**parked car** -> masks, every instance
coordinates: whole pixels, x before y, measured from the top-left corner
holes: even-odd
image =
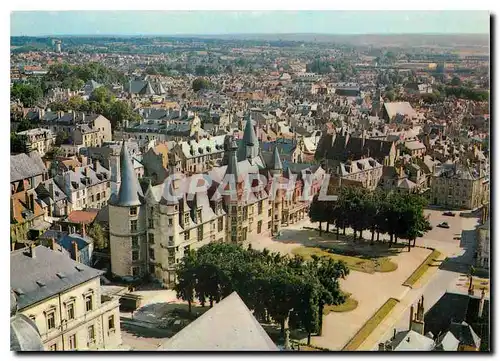
[[[449,216],[454,217],[455,215],[456,214],[450,211],[446,211],[448,212],[444,212],[443,215],[445,216]]]
[[[437,225],[437,226],[441,228],[448,228],[446,229],[450,228],[450,227],[447,222],[443,222]]]

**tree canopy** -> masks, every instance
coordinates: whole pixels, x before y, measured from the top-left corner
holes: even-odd
[[[25,83],[15,83],[11,89],[11,100],[20,100],[24,107],[31,107],[35,106],[38,101],[43,97],[43,93],[42,89],[39,85],[35,84]]]
[[[212,85],[208,79],[199,77],[194,80],[192,84],[192,90],[196,92],[203,89],[208,89],[212,87]]]
[[[354,239],[363,237],[363,231],[367,230],[371,231],[371,241],[374,242],[375,232],[378,240],[380,233],[390,234],[390,243],[397,242],[398,238],[407,239],[410,248],[410,241],[413,241],[413,247],[417,237],[421,237],[430,227],[429,221],[424,214],[424,208],[426,204],[426,200],[418,194],[410,193],[386,192],[378,189],[371,192],[364,188],[354,187],[340,188],[337,201],[321,201],[315,196],[310,207],[309,215],[312,222],[327,222],[327,230],[329,224],[335,224],[339,236],[339,230],[343,229],[344,235],[346,227],[352,228],[354,233]]]
[[[317,258],[307,261],[297,256],[293,258],[264,250],[243,249],[240,245],[214,242],[204,246],[195,251],[191,251],[184,256],[177,268],[177,283],[175,287],[178,297],[188,302],[190,310],[192,302],[196,299],[204,306],[208,301],[210,306],[236,291],[250,309],[254,310],[256,316],[262,319],[271,319],[280,324],[283,332],[288,321],[292,327],[306,330],[309,334],[320,331],[322,309],[325,304],[339,304],[345,301],[345,296],[340,289],[338,279],[348,275],[349,270],[343,262],[336,262],[329,258]]]

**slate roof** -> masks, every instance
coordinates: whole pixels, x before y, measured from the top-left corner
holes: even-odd
[[[441,351],[457,351],[460,342],[451,332],[447,332],[447,333],[439,337],[437,341],[437,345],[434,350]]]
[[[221,301],[160,346],[158,350],[176,351],[188,350],[195,351],[279,351],[276,346],[236,292],[233,293]]]
[[[283,170],[283,166],[281,160],[278,150],[278,147],[275,147],[273,151],[273,157],[271,165],[271,169],[276,170]]]
[[[464,321],[460,323],[453,322],[450,326],[449,330],[460,342],[460,344],[472,347],[479,348],[480,346],[481,340],[478,335],[477,335],[469,324]]]
[[[54,179],[49,179],[39,184],[35,190],[37,194],[37,199],[42,201],[46,204],[50,204],[66,199],[66,195],[65,194],[54,181]],[[51,183],[53,188],[53,194],[50,193],[50,187]]]
[[[391,343],[394,351],[431,351],[434,347],[435,344],[433,340],[412,330],[407,331],[399,332],[392,341]]]
[[[45,173],[47,170],[38,152],[32,152],[28,154],[23,153],[19,154],[10,156],[10,181],[13,182],[29,178]]]
[[[197,141],[193,139],[188,141],[178,142],[180,149],[181,147],[182,152],[186,158],[191,158],[196,157],[202,155],[207,155],[221,153],[224,151],[224,145],[225,135],[208,138],[204,138]]]
[[[44,347],[38,329],[33,321],[23,314],[16,314],[10,318],[10,351],[44,351]]]
[[[137,179],[129,152],[127,151],[125,142],[123,142],[122,149],[120,155],[120,171],[121,180],[119,192],[117,197],[115,197],[111,200],[113,205],[120,206],[137,206],[141,204],[141,197],[143,197],[142,190]]]
[[[256,158],[259,154],[259,142],[256,135],[254,127],[254,123],[250,116],[246,122],[245,128],[244,130],[242,142],[239,144],[237,154],[238,161],[242,161],[248,158]]]
[[[104,271],[94,269],[77,262],[60,252],[57,252],[43,246],[37,246],[34,248],[35,258],[30,257],[29,250],[24,249],[12,252],[10,256],[10,280],[11,286],[18,298],[18,307],[20,310],[59,293],[104,274]]]
[[[430,308],[424,317],[425,325],[425,332],[431,332],[435,335],[443,334],[445,332],[449,329],[452,322],[459,323],[459,324],[464,321],[470,324],[475,322],[477,319],[479,304],[479,298],[473,297],[466,294],[462,294],[446,292],[431,309]],[[485,300],[484,308],[487,309],[489,306],[489,301]]]
[[[360,159],[364,157],[371,157],[375,159],[379,162],[383,162],[384,158],[389,155],[394,142],[374,139],[365,139],[363,145],[363,139],[358,137],[347,136],[331,134],[324,134],[318,144],[315,155],[316,158],[322,159],[322,158],[341,161],[346,161],[349,159]]]
[[[57,241],[57,243],[63,247],[71,253],[72,253],[73,249],[72,245],[73,241],[77,244],[78,250],[82,250],[87,247],[94,241],[89,237],[82,237],[81,235],[77,234],[70,234],[64,236]]]

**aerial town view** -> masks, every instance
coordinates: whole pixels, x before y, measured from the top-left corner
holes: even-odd
[[[12,12],[11,17],[10,58],[10,351],[375,351],[490,351],[490,14],[485,11],[348,11],[191,11],[65,11]]]

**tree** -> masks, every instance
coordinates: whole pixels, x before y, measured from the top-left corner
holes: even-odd
[[[177,282],[174,288],[176,292],[177,297],[184,300],[188,302],[188,307],[189,313],[191,313],[192,307],[192,303],[194,300],[194,295],[196,284],[196,273],[198,269],[198,266],[195,252],[191,251],[184,255],[181,261],[176,272],[177,276]]]
[[[43,94],[42,88],[39,85],[19,83],[15,83],[11,89],[11,100],[18,100],[26,107],[31,107],[35,106],[38,101],[42,98]]]
[[[292,258],[264,250],[244,249],[239,245],[224,243],[210,243],[186,255],[176,269],[177,279],[175,289],[178,296],[190,303],[196,297],[203,306],[208,300],[211,305],[228,296],[231,292],[236,291],[257,317],[267,320],[271,319],[280,324],[283,338],[287,339],[289,325],[306,330],[310,334],[318,331],[321,320],[320,304],[338,304],[343,302],[345,298],[339,287],[338,278],[344,277],[349,273],[346,265],[332,260],[306,261],[300,257]]]
[[[314,196],[314,197],[309,209],[309,216],[311,220],[311,222],[319,222],[319,234],[321,237],[322,231],[322,223],[324,222],[328,222],[328,215],[326,211],[326,202],[324,201],[319,200],[319,199],[318,195]]]
[[[451,81],[450,84],[453,86],[460,86],[462,83],[460,78],[456,76],[454,76]]]
[[[98,249],[106,249],[108,246],[108,240],[100,224],[96,223],[92,223],[92,224],[89,228],[87,233],[94,241],[94,247]]]
[[[11,153],[17,154],[15,153],[21,153],[25,151],[23,144],[23,143],[19,137],[15,132],[11,132],[10,139],[10,141]]]
[[[205,78],[197,78],[193,81],[192,85],[193,91],[197,92],[198,91],[204,89],[209,89],[211,86],[211,84],[209,80]]]
[[[396,98],[395,92],[392,90],[388,91],[387,91],[385,95],[386,95],[386,96],[390,101],[394,101]]]
[[[114,100],[115,97],[108,88],[107,88],[103,86],[92,91],[92,92],[89,98],[89,101],[94,101],[101,104],[109,103]]]

